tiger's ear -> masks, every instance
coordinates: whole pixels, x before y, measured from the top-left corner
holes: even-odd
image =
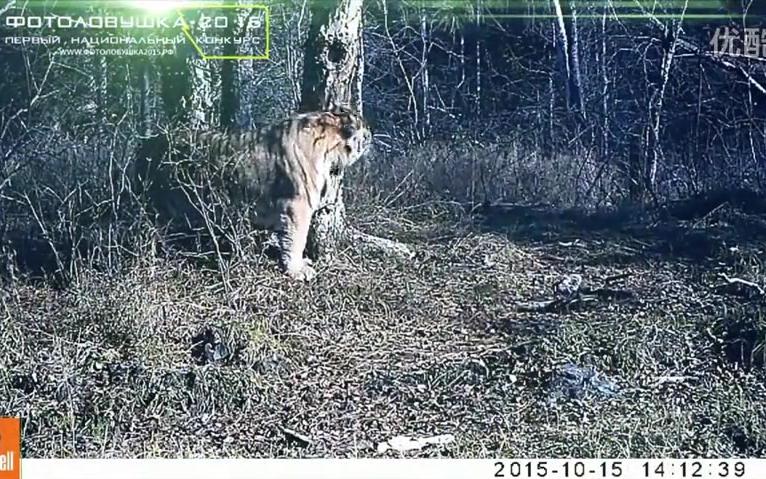
[[[327,124],[332,125],[338,129],[343,139],[347,139],[351,137],[356,133],[356,129],[352,125],[353,122],[349,121],[351,117],[351,111],[346,107],[339,104],[330,104],[326,110],[323,116]]]
[[[357,114],[356,109],[349,104],[343,103],[331,103],[328,108],[328,111],[338,116],[343,117],[348,117]]]

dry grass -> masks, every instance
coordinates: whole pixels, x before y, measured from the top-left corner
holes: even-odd
[[[60,290],[40,282],[19,282],[3,287],[0,310],[0,414],[23,417],[23,454],[28,457],[310,457],[377,456],[375,445],[396,435],[455,434],[455,443],[440,449],[425,449],[416,455],[472,457],[495,456],[750,456],[766,454],[766,383],[757,341],[763,341],[766,298],[742,298],[716,288],[720,271],[764,284],[764,243],[716,235],[716,231],[736,233],[736,225],[706,224],[703,258],[686,255],[694,231],[681,224],[673,235],[661,227],[583,230],[576,222],[509,224],[484,228],[434,207],[401,213],[381,211],[356,222],[367,230],[406,240],[419,250],[412,262],[361,256],[352,250],[321,264],[319,277],[310,284],[287,282],[263,257],[241,259],[231,266],[229,287],[225,289],[217,273],[183,261],[145,259],[117,278],[87,270],[77,284]],[[565,312],[517,313],[515,303],[549,296],[555,280],[567,273],[582,273],[586,283],[633,291],[633,299],[601,301]],[[592,395],[549,402],[554,374],[566,362],[594,367],[621,387],[611,399]],[[752,328],[753,338],[738,337],[738,321]],[[282,432],[284,427],[308,436],[309,445]],[[736,359],[743,346],[749,360]]]

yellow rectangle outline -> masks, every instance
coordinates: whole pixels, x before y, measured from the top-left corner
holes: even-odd
[[[263,4],[225,4],[203,3],[188,3],[178,5],[176,9],[184,25],[183,31],[203,60],[270,60],[270,6]],[[190,28],[180,10],[185,9],[214,9],[212,8],[231,9],[259,9],[263,11],[265,15],[265,31],[266,35],[265,52],[263,55],[206,55],[200,46],[189,32]]]

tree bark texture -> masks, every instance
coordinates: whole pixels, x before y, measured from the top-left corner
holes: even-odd
[[[324,110],[332,105],[343,105],[352,107],[362,114],[362,83],[364,70],[363,23],[363,0],[339,0],[335,2],[316,2],[312,4],[311,20],[305,54],[300,111]],[[343,171],[339,174],[330,176],[317,211],[312,219],[306,250],[309,257],[314,259],[335,254],[343,242],[349,242],[360,247],[404,258],[411,258],[413,254],[407,246],[394,241],[365,234],[348,225],[342,187]]]
[[[324,110],[334,104],[351,106],[362,113],[361,81],[363,74],[363,45],[362,36],[363,0],[341,0],[337,2],[314,2],[312,7],[310,28],[306,47],[300,111]],[[318,211],[313,218],[308,240],[307,252],[310,257],[315,258],[334,254],[342,240],[347,236],[346,212],[342,189],[343,173],[330,177]]]
[[[308,40],[306,45],[301,104],[300,109],[306,111],[324,109],[334,104],[353,106],[361,113],[362,101],[359,80],[363,75],[363,44],[362,40],[363,0],[340,0],[336,2],[314,2],[312,6],[311,19]]]

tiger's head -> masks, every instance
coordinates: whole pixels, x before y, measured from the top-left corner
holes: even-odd
[[[368,124],[362,116],[351,109],[343,106],[335,106],[329,111],[340,119],[341,123],[341,135],[346,141],[345,149],[349,157],[353,157],[352,163],[356,161],[364,155],[369,150],[372,143],[372,133]]]
[[[372,133],[369,126],[362,116],[352,109],[345,106],[334,105],[325,112],[327,122],[337,128],[338,136],[340,143],[336,146],[337,162],[336,167],[341,170],[344,170],[355,163],[368,152],[372,144]]]

